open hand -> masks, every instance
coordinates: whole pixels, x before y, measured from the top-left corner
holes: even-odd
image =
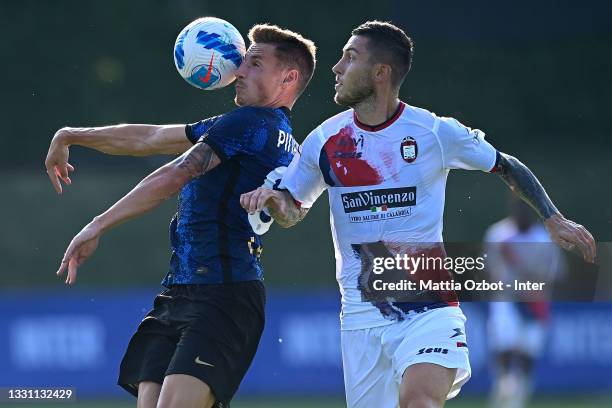
[[[65,283],[71,285],[75,283],[78,269],[95,251],[98,245],[100,236],[100,232],[90,223],[85,227],[73,238],[66,251],[56,274],[60,277],[66,270],[68,271]]]

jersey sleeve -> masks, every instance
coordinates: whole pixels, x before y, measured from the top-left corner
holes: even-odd
[[[221,116],[216,116],[209,118],[205,119],[192,124],[187,124],[185,127],[185,132],[187,137],[189,141],[193,144],[197,143],[200,138]]]
[[[321,194],[328,187],[324,180],[323,175],[319,166],[319,156],[321,151],[323,136],[319,127],[312,132],[308,136],[288,167],[282,178],[279,188],[288,190],[294,199],[300,203],[303,208],[310,208]]]
[[[199,137],[197,141],[207,143],[222,161],[226,161],[239,154],[243,154],[252,155],[262,150],[266,143],[268,135],[268,120],[264,113],[256,108],[244,107],[232,111],[220,116],[209,127],[202,125],[198,133]]]
[[[445,168],[450,169],[458,169],[491,171],[496,163],[497,153],[496,149],[485,139],[485,134],[481,130],[468,128],[456,120],[451,118],[437,118],[437,135],[442,151],[442,158]]]

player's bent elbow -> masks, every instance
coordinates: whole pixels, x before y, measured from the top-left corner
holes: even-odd
[[[166,168],[163,174],[164,177],[171,186],[173,191],[177,192],[186,184],[192,179],[192,176],[187,169],[183,167],[178,163],[173,162],[165,166]]]
[[[69,133],[71,129],[68,127],[63,127],[59,129],[58,129],[54,135],[53,139],[60,142],[65,143],[65,139],[67,138]]]

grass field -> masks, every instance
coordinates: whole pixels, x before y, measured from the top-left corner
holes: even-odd
[[[340,398],[322,399],[303,399],[241,399],[232,403],[232,408],[340,408],[345,407],[344,401]],[[572,396],[542,397],[537,399],[528,407],[533,408],[593,408],[612,407],[612,396],[608,395],[600,396]],[[109,400],[105,401],[79,401],[72,403],[54,404],[50,403],[40,404],[28,404],[24,403],[14,404],[8,404],[0,403],[0,407],[30,408],[71,407],[94,408],[122,408],[135,407],[135,400]],[[455,401],[451,401],[445,406],[449,408],[487,408],[486,400],[479,398],[465,397]]]

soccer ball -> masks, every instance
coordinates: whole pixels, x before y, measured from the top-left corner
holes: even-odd
[[[245,54],[245,42],[238,30],[231,24],[224,20],[213,17],[205,17],[196,20],[185,27],[178,36],[174,48],[174,61],[179,74],[190,84],[200,89],[209,90],[219,89],[234,81],[236,69],[240,66]]]

